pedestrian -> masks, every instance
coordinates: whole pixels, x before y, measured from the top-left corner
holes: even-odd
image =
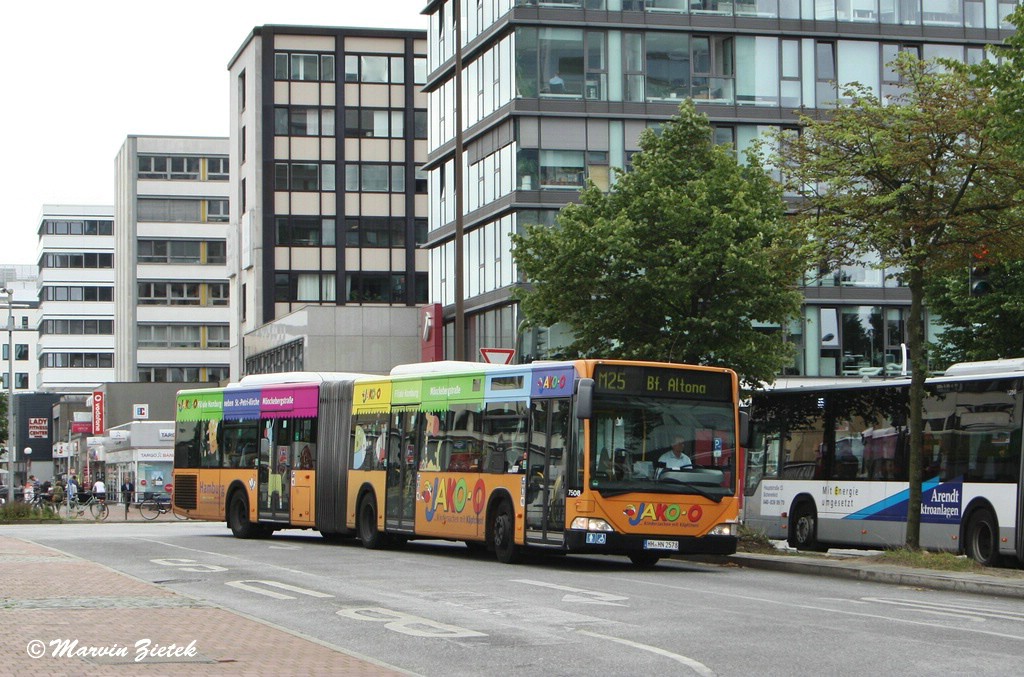
[[[106,489],[105,484],[103,481],[102,476],[98,476],[97,480],[94,483],[92,489],[93,494],[97,499],[101,501],[105,500],[106,496]]]
[[[24,486],[23,493],[23,498],[24,502],[29,503],[33,501],[35,493],[35,489],[34,476],[31,476]]]
[[[75,474],[72,474],[69,479],[67,485],[67,497],[69,504],[73,505],[78,501],[79,487],[77,478]]]
[[[134,485],[127,476],[121,487],[121,495],[125,510],[125,520],[127,520],[133,492],[134,492]]]

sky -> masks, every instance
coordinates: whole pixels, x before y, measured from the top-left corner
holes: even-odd
[[[289,0],[179,0],[166,4],[116,0],[77,1],[41,0],[15,3],[4,10],[4,35],[0,43],[0,62],[8,64],[2,81],[4,105],[0,107],[3,134],[0,193],[4,223],[0,229],[0,264],[36,264],[39,217],[44,204],[113,205],[116,155],[129,135],[229,136],[229,79],[226,65],[255,27],[268,24],[365,27],[427,30],[427,18],[420,13],[429,0],[306,0],[297,3]]]

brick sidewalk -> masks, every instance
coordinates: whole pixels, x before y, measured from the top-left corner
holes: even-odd
[[[109,675],[129,670],[134,675],[242,674],[247,675],[390,675],[405,674],[249,618],[120,573],[99,564],[9,536],[0,536],[0,610],[0,673],[7,675]],[[136,642],[149,639],[154,647],[176,645],[184,652],[175,657],[149,657],[137,663]],[[85,649],[109,649],[125,656],[80,656]],[[78,643],[61,656],[56,643],[64,640]],[[29,656],[32,650],[44,652],[40,659]]]

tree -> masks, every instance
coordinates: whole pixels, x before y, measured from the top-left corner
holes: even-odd
[[[937,342],[934,365],[944,367],[955,362],[985,360],[1024,356],[1024,334],[1020,329],[1024,324],[1024,260],[1016,260],[991,267],[987,276],[992,290],[982,295],[972,295],[970,285],[972,281],[966,266],[956,273],[935,278],[926,283],[926,296],[928,308],[939,316],[946,327]]]
[[[786,176],[788,186],[803,198],[798,222],[808,242],[808,256],[824,265],[855,264],[876,255],[881,266],[898,269],[911,297],[906,335],[911,365],[909,482],[910,486],[906,546],[919,548],[922,459],[922,408],[927,359],[923,330],[923,303],[926,278],[961,270],[974,253],[987,249],[995,262],[1020,255],[1024,240],[1024,226],[1019,211],[1024,167],[996,139],[1001,123],[993,88],[973,77],[966,67],[922,61],[904,53],[892,65],[902,84],[901,94],[883,102],[866,88],[855,85],[844,90],[844,99],[826,114],[800,117],[801,135],[779,137],[778,161]]]
[[[568,349],[570,355],[649,359],[731,367],[746,385],[772,381],[792,355],[781,328],[799,312],[801,297],[796,288],[803,267],[794,263],[797,250],[785,222],[785,206],[778,186],[752,157],[746,167],[737,163],[731,149],[715,145],[707,118],[697,113],[692,103],[684,103],[659,132],[644,130],[631,172],[617,172],[615,188],[606,194],[591,183],[580,193],[580,202],[562,209],[554,228],[534,224],[513,238],[513,253],[522,274],[530,283],[517,294],[528,325],[543,326],[563,322],[570,326],[574,339]],[[758,330],[756,323],[777,327],[775,331]]]

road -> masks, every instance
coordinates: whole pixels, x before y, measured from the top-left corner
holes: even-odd
[[[428,675],[644,674],[761,675],[879,674],[944,672],[1001,675],[1015,671],[1024,650],[1024,609],[1019,601],[678,561],[664,561],[652,571],[639,571],[623,558],[542,557],[517,566],[501,565],[488,556],[470,554],[463,545],[437,541],[411,542],[403,550],[367,551],[356,541],[332,546],[310,531],[280,532],[268,540],[237,541],[221,524],[186,522],[40,525],[11,527],[7,533],[85,558],[142,579],[419,674]]]

